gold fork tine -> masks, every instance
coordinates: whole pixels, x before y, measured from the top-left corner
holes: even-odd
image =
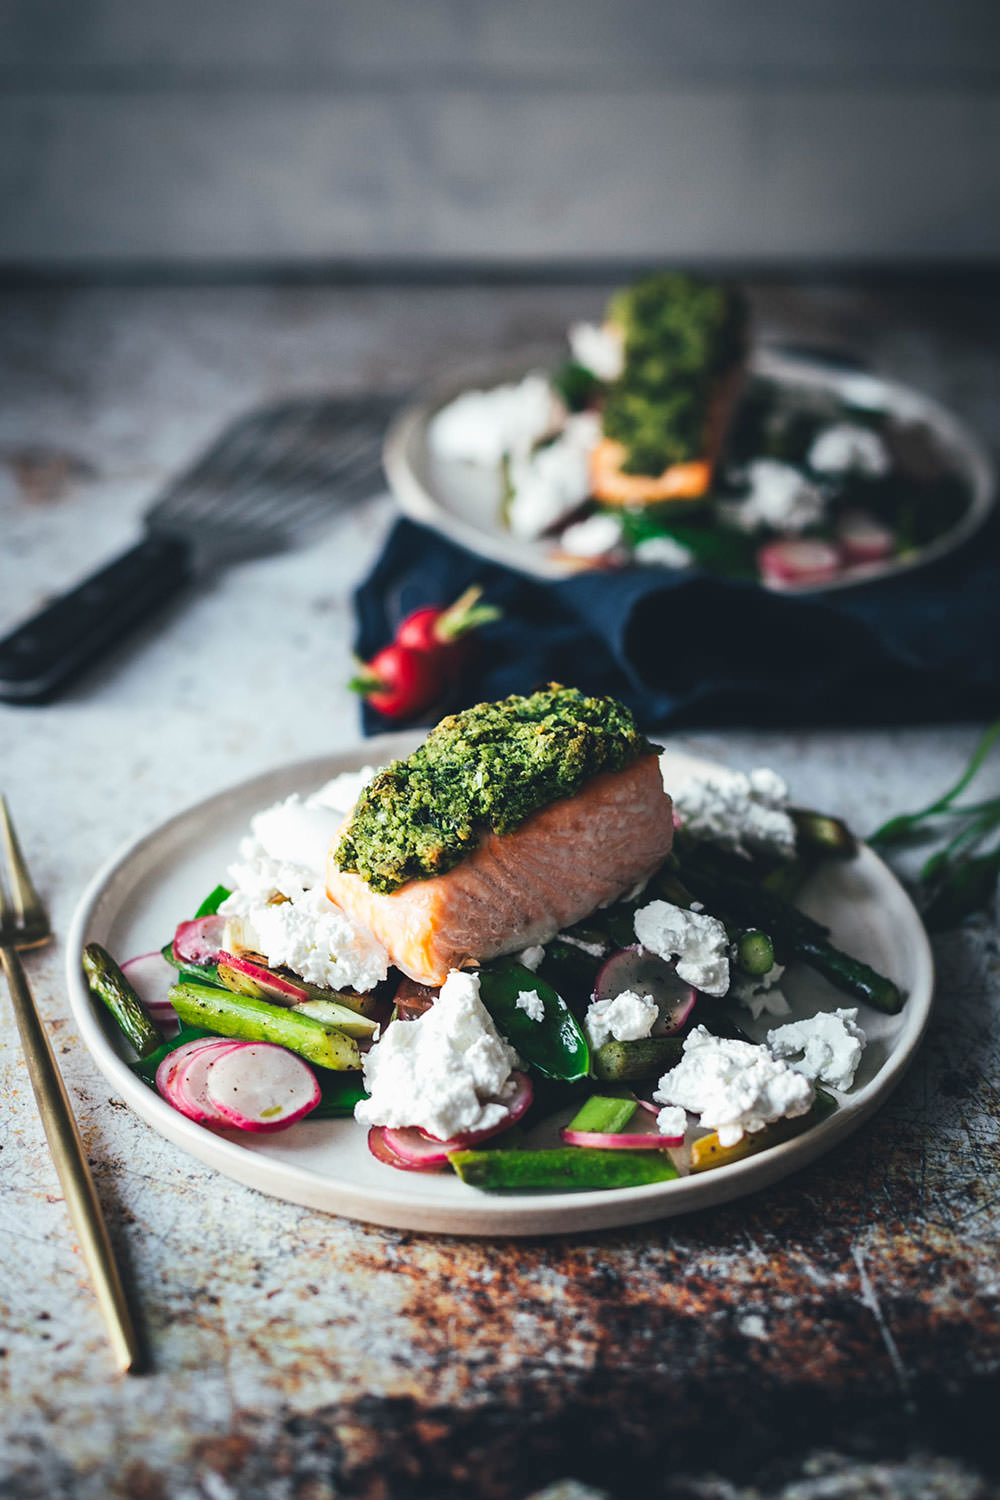
[[[45,940],[49,931],[47,914],[31,878],[12,823],[5,798],[0,794],[0,831],[6,852],[13,892],[14,908],[20,926],[24,929],[24,940],[17,943],[19,947],[32,946]],[[0,888],[0,918],[9,922],[9,907],[5,902]]]
[[[42,944],[49,935],[48,917],[28,874],[5,803],[0,796],[0,828],[15,891],[13,904],[8,900],[0,873],[0,960],[5,971],[25,1062],[67,1208],[107,1326],[118,1368],[124,1372],[141,1367],[141,1352],[76,1120],[46,1032],[34,1002],[17,948]]]

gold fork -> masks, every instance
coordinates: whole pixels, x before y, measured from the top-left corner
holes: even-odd
[[[18,950],[40,946],[51,938],[48,916],[31,880],[13,828],[5,800],[0,795],[0,828],[13,896],[11,903],[0,877],[0,956],[5,970],[29,1076],[67,1206],[106,1323],[119,1370],[126,1372],[136,1369],[140,1361],[139,1344],[85,1154],[84,1147],[52,1049],[32,998]]]

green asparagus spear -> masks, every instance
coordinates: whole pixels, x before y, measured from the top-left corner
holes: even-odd
[[[772,892],[736,878],[702,855],[692,855],[685,867],[685,878],[709,909],[729,919],[758,926],[768,932],[782,960],[795,957],[812,967],[843,991],[888,1014],[895,1014],[902,1008],[903,997],[896,984],[861,961],[838,950],[828,939],[828,929]]]
[[[569,1123],[567,1128],[574,1131],[601,1133],[621,1133],[635,1115],[638,1105],[635,1098],[592,1095],[583,1105]]]
[[[337,1070],[360,1068],[360,1053],[353,1039],[310,1018],[269,1002],[211,987],[193,984],[181,984],[170,988],[169,998],[182,1022],[206,1028],[218,1034],[253,1041],[272,1042],[286,1047],[319,1066]]]
[[[448,1160],[465,1183],[488,1190],[548,1189],[553,1191],[594,1190],[636,1186],[675,1179],[679,1173],[666,1151],[599,1150],[590,1148],[565,1147],[548,1150],[468,1150],[451,1153]]]
[[[857,840],[843,821],[835,817],[807,809],[791,808],[788,812],[795,826],[798,846],[801,850],[814,852],[824,858],[849,859],[857,853]]]
[[[127,1040],[140,1057],[146,1057],[161,1046],[162,1037],[150,1018],[137,993],[105,949],[96,943],[91,943],[84,948],[82,960],[90,989],[107,1006]]]
[[[608,1081],[621,1081],[657,1077],[680,1061],[683,1047],[682,1039],[675,1037],[652,1037],[631,1041],[606,1041],[591,1056],[592,1071],[596,1077]]]
[[[774,949],[771,940],[766,933],[757,928],[752,928],[741,932],[736,941],[736,961],[739,967],[745,974],[756,977],[767,974],[775,963]]]

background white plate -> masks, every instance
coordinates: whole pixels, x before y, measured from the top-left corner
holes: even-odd
[[[304,1121],[276,1135],[215,1134],[187,1120],[138,1079],[126,1064],[127,1049],[84,983],[79,957],[84,943],[97,940],[121,960],[159,947],[222,879],[253,812],[296,790],[308,792],[333,775],[408,753],[420,736],[384,736],[333,758],[296,763],[257,777],[195,805],[120,852],[99,872],[79,903],[68,942],[68,995],[82,1037],[111,1086],[162,1136],[231,1177],[280,1198],[373,1223],[411,1229],[481,1235],[556,1233],[641,1222],[722,1202],[764,1187],[823,1154],[868,1118],[903,1076],[927,1023],[933,987],[932,959],[924,930],[908,897],[882,862],[866,847],[852,863],[828,865],[810,885],[802,906],[831,925],[837,943],[895,979],[909,996],[900,1016],[884,1017],[862,1006],[860,1020],[870,1039],[856,1084],[836,1114],[806,1134],[748,1160],[677,1181],[635,1188],[568,1194],[486,1195],[450,1176],[403,1173],[374,1161],[366,1149],[366,1132],[352,1120]],[[797,1017],[850,1002],[809,970],[791,969],[785,989]]]
[[[428,444],[428,427],[435,413],[472,384],[486,388],[523,376],[530,369],[551,369],[559,360],[539,354],[538,359],[483,372],[474,383],[469,376],[402,410],[387,433],[382,462],[401,509],[413,519],[434,528],[453,541],[496,562],[544,578],[566,577],[579,571],[554,554],[552,539],[529,540],[513,536],[500,522],[500,474],[491,468],[437,457]],[[825,592],[861,584],[927,564],[957,548],[983,524],[995,502],[996,476],[991,458],[981,441],[943,405],[911,388],[876,375],[836,367],[815,359],[763,349],[754,352],[749,365],[754,373],[786,385],[804,387],[882,408],[903,421],[925,423],[933,432],[956,473],[970,488],[970,505],[956,525],[907,558],[855,565],[830,582],[780,586],[781,593]]]

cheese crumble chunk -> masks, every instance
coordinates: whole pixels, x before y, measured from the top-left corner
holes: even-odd
[[[500,1036],[479,996],[479,978],[475,974],[452,970],[431,1007],[415,1021],[391,1021],[381,1039],[363,1058],[364,1081],[370,1097],[356,1104],[355,1118],[364,1124],[397,1128],[416,1127],[441,1140],[500,1124],[509,1110],[504,1096],[513,1090],[509,1076],[520,1065],[517,1053]]]
[[[699,1116],[701,1127],[717,1131],[721,1146],[734,1146],[747,1132],[752,1133],[783,1117],[796,1117],[807,1113],[814,1101],[814,1086],[805,1076],[771,1054],[766,1046],[712,1036],[702,1025],[697,1027],[685,1038],[681,1063],[661,1077],[652,1100],[666,1106],[679,1106]]]

